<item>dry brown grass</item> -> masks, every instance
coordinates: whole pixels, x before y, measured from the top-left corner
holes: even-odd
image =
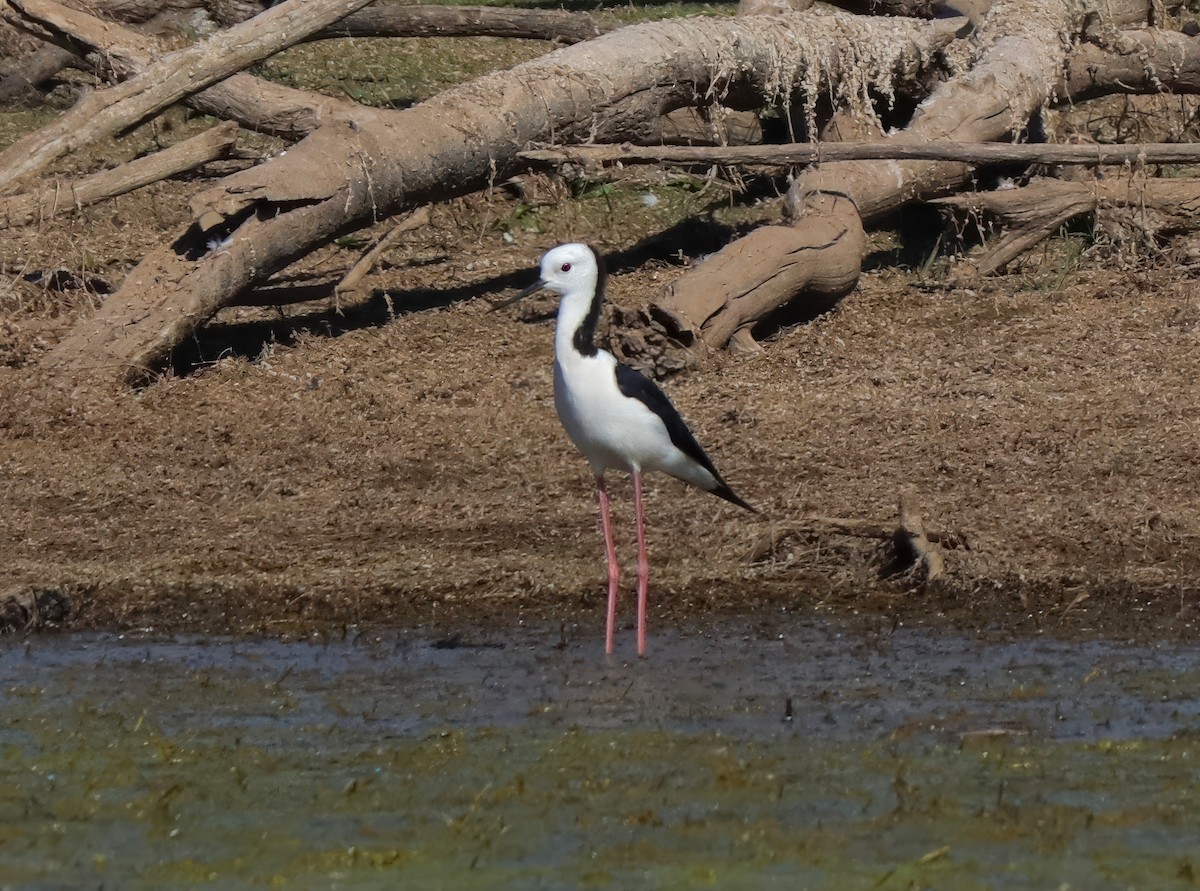
[[[193,348],[202,370],[134,392],[106,394],[50,388],[39,362],[76,317],[102,298],[94,289],[49,293],[19,279],[28,270],[64,270],[116,286],[140,256],[183,223],[193,184],[159,185],[51,223],[5,232],[0,309],[0,542],[6,589],[57,588],[75,596],[77,626],[181,628],[245,633],[328,632],[353,624],[599,617],[604,571],[589,475],[553,418],[550,320],[489,313],[486,300],[525,282],[540,251],[560,240],[586,238],[619,250],[673,223],[659,216],[671,195],[631,223],[640,198],[598,191],[589,199],[536,207],[500,192],[435,210],[432,225],[403,239],[366,283],[377,295],[361,306],[225,311]],[[1006,276],[969,290],[942,285],[937,269],[871,272],[838,308],[810,324],[783,329],[759,356],[714,355],[667,387],[731,483],[762,511],[753,517],[669,480],[651,480],[649,491],[655,622],[734,611],[760,615],[767,629],[782,609],[877,615],[898,620],[1120,634],[1192,633],[1200,580],[1200,394],[1195,387],[1200,301],[1196,285],[1167,266],[1132,263],[1106,269],[1061,240]],[[882,579],[875,541],[835,536],[793,537],[764,558],[748,557],[764,533],[812,515],[892,521],[899,492],[911,485],[921,493],[927,525],[964,532],[972,548],[948,553],[949,580],[935,590],[913,591],[905,579]],[[611,278],[612,299],[633,306],[679,274],[677,248],[708,249],[760,209],[734,208],[644,251]],[[306,260],[301,278],[335,277],[352,263],[362,246],[343,244]],[[623,484],[614,481],[623,555],[629,555],[631,511]],[[707,219],[693,194],[680,188],[680,211]]]
[[[1117,630],[1187,628],[1197,592],[1200,466],[1194,362],[1200,330],[1200,293],[1164,271],[1133,277],[1084,268],[1061,291],[1012,290],[1020,274],[977,291],[916,287],[898,272],[873,273],[839,308],[809,325],[784,330],[759,357],[717,356],[668,388],[731,482],[763,512],[752,517],[669,480],[653,480],[649,492],[656,614],[663,615],[790,609],[884,612],[899,619]],[[227,357],[191,377],[163,381],[141,392],[99,397],[40,389],[32,367],[6,369],[0,379],[0,486],[8,584],[56,586],[78,594],[81,624],[275,632],[370,623],[597,614],[603,574],[589,475],[556,423],[551,402],[550,324],[490,313],[484,299],[467,299],[330,335],[304,333],[294,346],[265,346],[255,360]],[[930,525],[964,532],[972,548],[949,553],[950,580],[935,592],[911,593],[903,582],[880,580],[875,542],[837,537],[795,539],[757,563],[747,557],[763,531],[810,515],[891,520],[900,490],[916,485]],[[382,275],[464,295],[494,296],[559,235],[533,236],[510,248],[494,237],[446,243],[452,231],[435,225],[404,250],[420,254],[440,241],[446,259]],[[654,264],[613,277],[612,297],[630,304],[677,273]],[[630,519],[623,483],[617,484],[619,518]]]

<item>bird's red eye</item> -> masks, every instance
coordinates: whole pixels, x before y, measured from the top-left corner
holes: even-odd
[[[571,263],[564,263],[561,267],[561,272],[569,272],[571,269]]]

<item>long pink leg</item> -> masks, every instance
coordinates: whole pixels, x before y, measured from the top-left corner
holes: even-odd
[[[619,579],[619,566],[617,559],[610,514],[610,504],[603,475],[596,475],[596,481],[598,498],[603,532],[605,540],[608,578],[608,593],[605,653],[612,654],[614,650],[614,635]]]
[[[641,472],[633,472],[633,476],[637,531],[638,554],[637,563],[637,648],[639,657],[644,657],[646,653],[647,600],[649,573],[649,564],[646,541]]]

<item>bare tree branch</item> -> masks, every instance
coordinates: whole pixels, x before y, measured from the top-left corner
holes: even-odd
[[[171,53],[150,66],[140,75],[111,88],[86,94],[72,109],[57,118],[53,123],[21,139],[0,153],[0,191],[85,144],[142,122],[165,107],[268,56],[365,5],[369,0],[290,0],[245,23],[218,34],[208,40]],[[5,0],[6,5],[0,9],[6,19],[45,25],[38,12],[45,8],[43,0]],[[51,18],[56,10],[48,8]]]
[[[35,194],[14,196],[0,200],[0,229],[31,224],[64,212],[118,196],[185,171],[222,156],[235,144],[238,128],[235,123],[225,122],[163,150],[119,166],[90,175],[74,182],[55,183]]]
[[[368,250],[341,279],[334,288],[334,292],[338,297],[354,292],[360,285],[362,281],[371,271],[381,256],[400,235],[427,225],[430,219],[429,207],[425,206],[409,213],[395,225]]]
[[[1102,165],[1186,164],[1200,162],[1200,144],[1158,143],[1122,145],[1080,145],[936,142],[917,144],[886,140],[879,142],[806,143],[757,146],[662,146],[602,145],[558,146],[521,152],[521,159],[542,164],[622,165],[661,164],[696,165],[758,165],[776,167],[802,166],[814,163],[859,160],[918,160],[951,161],[975,164],[1020,163]]]

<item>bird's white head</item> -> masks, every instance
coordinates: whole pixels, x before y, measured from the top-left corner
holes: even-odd
[[[599,269],[598,260],[593,248],[581,243],[569,243],[555,247],[543,256],[540,267],[540,284],[542,288],[564,295],[573,294],[586,294],[589,301],[596,287]]]
[[[504,308],[540,290],[549,290],[564,296],[564,303],[579,303],[585,312],[592,302],[597,290],[603,288],[603,272],[598,256],[592,248],[583,243],[568,243],[556,247],[544,254],[541,261],[538,280],[515,296],[496,305],[494,309]]]

